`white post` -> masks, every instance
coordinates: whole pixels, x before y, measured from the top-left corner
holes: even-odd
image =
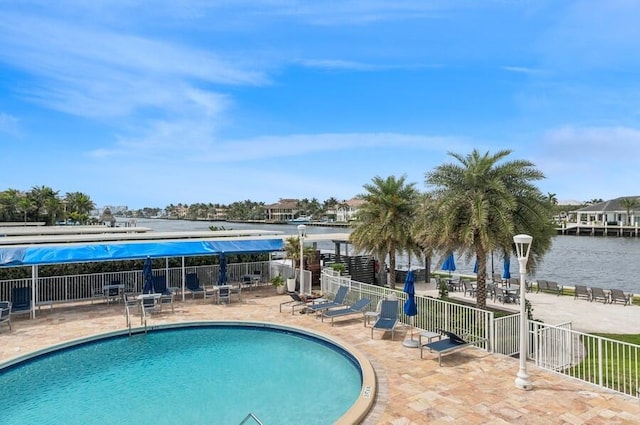
[[[300,294],[303,294],[304,287],[303,285],[304,259],[303,254],[304,256],[304,242],[306,227],[303,223],[297,226],[299,235],[300,255],[300,267],[299,265],[300,273]]]
[[[528,375],[526,366],[528,341],[528,319],[526,316],[525,296],[526,288],[526,267],[533,238],[528,235],[520,234],[513,237],[519,264],[520,274],[520,333],[519,370],[515,382],[516,387],[523,390],[531,390],[533,387]]]

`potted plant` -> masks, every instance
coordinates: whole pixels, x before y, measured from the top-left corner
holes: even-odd
[[[285,252],[285,257],[287,260],[291,260],[291,273],[287,280],[287,290],[290,292],[294,292],[296,287],[296,267],[298,267],[300,263],[300,237],[292,236],[286,239],[284,248]],[[312,246],[303,247],[303,257],[309,261],[313,261],[315,258],[315,251]]]
[[[342,275],[346,272],[346,268],[345,264],[341,263],[334,263],[330,265],[331,269],[337,272],[341,275]]]
[[[278,275],[274,276],[270,281],[275,288],[276,288],[276,292],[279,294],[283,294],[284,292],[284,287],[285,281],[283,277],[282,276],[278,274]]]

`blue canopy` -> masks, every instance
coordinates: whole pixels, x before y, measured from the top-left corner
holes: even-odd
[[[229,240],[207,240],[162,241],[127,243],[123,242],[111,243],[43,245],[12,247],[0,247],[0,266],[50,265],[51,264],[143,259],[148,257],[155,258],[228,254],[243,254],[278,251],[283,249],[284,244],[282,239],[274,239],[238,240],[229,238]]]

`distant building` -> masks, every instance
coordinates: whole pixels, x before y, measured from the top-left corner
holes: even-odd
[[[640,224],[640,214],[636,214],[640,209],[640,196],[628,196],[626,197],[621,197],[606,201],[590,205],[569,213],[570,216],[575,215],[575,221],[577,224],[616,225],[633,225]],[[636,205],[628,211],[624,204],[624,199],[636,199]],[[571,221],[573,221],[574,217],[571,217]]]
[[[341,222],[347,222],[355,218],[355,216],[358,210],[365,201],[361,199],[357,198],[353,198],[349,200],[339,204],[336,207],[336,221]]]
[[[268,221],[283,221],[292,220],[296,217],[299,212],[298,207],[298,199],[281,199],[276,203],[265,206],[266,212],[266,216]]]

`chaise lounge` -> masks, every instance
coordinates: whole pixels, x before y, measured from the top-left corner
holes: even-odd
[[[394,332],[395,328],[399,321],[398,318],[398,311],[399,309],[397,300],[382,300],[380,306],[380,314],[378,318],[374,324],[371,329],[371,338],[373,338],[374,329],[379,329],[385,331],[392,331],[392,341],[394,337]]]
[[[632,304],[631,303],[631,294],[625,294],[622,290],[618,289],[611,289],[610,292],[610,302],[613,303],[622,302],[624,306]]]
[[[426,347],[430,351],[434,351],[438,353],[438,364],[441,366],[442,355],[452,353],[472,346],[481,341],[480,340],[471,342],[466,340],[452,332],[441,330],[437,331],[447,336],[447,338],[432,342],[420,345],[420,352],[421,360],[423,357],[423,351]]]
[[[582,285],[575,285],[574,299],[583,298],[587,300],[591,301],[591,294],[586,286]]]
[[[331,319],[331,326],[333,326],[335,318],[344,317],[360,314],[362,315],[364,321],[364,313],[365,309],[371,302],[369,299],[363,298],[353,304],[352,306],[340,309],[326,311],[322,314],[321,319],[323,322],[325,317]]]
[[[309,310],[315,313],[320,313],[328,310],[334,308],[345,307],[344,300],[345,302],[348,292],[348,288],[345,286],[340,286],[335,296],[333,301],[328,301],[324,302],[316,303],[307,307]]]

